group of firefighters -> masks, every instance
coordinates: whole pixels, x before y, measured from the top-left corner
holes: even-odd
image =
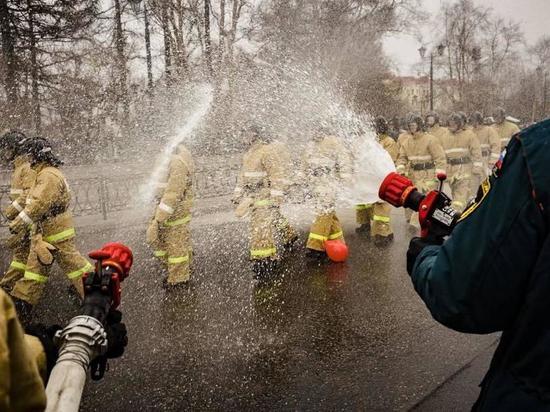
[[[249,216],[250,259],[257,277],[272,273],[286,250],[290,250],[300,237],[281,211],[290,187],[298,181],[306,188],[305,198],[316,212],[306,243],[308,257],[317,260],[326,259],[325,242],[332,240],[344,241],[344,233],[336,212],[338,187],[347,185],[353,173],[353,155],[342,139],[325,127],[320,127],[312,133],[310,142],[304,151],[299,171],[290,176],[292,157],[286,145],[276,139],[264,128],[256,124],[248,124],[243,130],[243,142],[246,147],[232,200],[238,216]],[[0,284],[14,299],[16,307],[24,320],[39,301],[48,278],[50,267],[55,260],[82,296],[81,276],[92,266],[74,247],[75,228],[69,207],[70,193],[66,180],[58,168],[62,163],[54,154],[48,141],[42,138],[29,138],[17,131],[3,135],[0,145],[5,159],[13,164],[10,198],[12,202],[4,213],[10,224],[11,238],[7,241],[14,257]],[[422,192],[433,190],[437,184],[436,174],[445,171],[454,209],[462,210],[488,172],[489,166],[496,162],[511,136],[519,130],[517,125],[507,119],[505,111],[499,107],[494,114],[494,124],[488,125],[482,114],[476,111],[469,118],[462,112],[450,114],[444,126],[437,113],[429,113],[425,118],[412,114],[406,119],[406,128],[397,134],[383,117],[375,118],[374,125],[378,140],[394,161],[399,172],[408,176]],[[171,157],[165,180],[158,185],[156,208],[147,231],[147,240],[167,270],[165,286],[169,288],[188,285],[193,254],[189,227],[193,200],[194,161],[188,149],[181,143]],[[357,233],[371,236],[376,246],[385,246],[394,239],[390,218],[391,207],[382,201],[372,204],[361,204],[356,206]],[[408,215],[410,226],[418,227],[418,218]]]
[[[336,212],[336,200],[339,187],[344,186],[350,181],[353,171],[353,154],[342,139],[327,127],[320,127],[311,134],[311,140],[301,156],[301,163],[297,168],[286,145],[272,136],[267,129],[257,124],[249,124],[243,130],[243,142],[246,148],[232,199],[239,217],[249,216],[249,256],[255,276],[260,279],[273,273],[284,253],[293,247],[299,236],[280,210],[292,185],[299,184],[306,188],[304,198],[314,209],[315,217],[309,231],[306,245],[308,257],[317,261],[326,259],[326,241],[337,240],[344,243],[344,233]],[[468,117],[462,112],[450,114],[445,126],[437,113],[429,113],[425,119],[412,113],[406,120],[406,129],[392,134],[391,127],[383,117],[375,118],[374,125],[378,140],[394,161],[398,171],[410,178],[420,190],[426,192],[436,188],[438,172],[445,172],[454,208],[463,211],[469,198],[474,195],[482,179],[486,177],[490,165],[496,162],[511,136],[519,130],[518,126],[507,118],[504,110],[499,108],[495,111],[494,122],[487,121],[479,111]],[[154,249],[154,255],[162,261],[168,272],[166,287],[188,286],[192,253],[189,225],[191,218],[194,164],[191,155],[184,145],[179,145],[172,157],[165,180],[159,186],[156,209],[147,232],[147,241]],[[392,242],[391,207],[383,202],[356,205],[357,234],[371,236],[376,247],[384,247]],[[419,226],[416,215],[407,213],[407,218],[413,230]],[[291,176],[289,170],[295,170]]]

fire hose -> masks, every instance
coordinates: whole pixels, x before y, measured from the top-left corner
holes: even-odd
[[[127,247],[118,243],[108,243],[99,250],[93,251],[89,255],[95,262],[95,271],[87,273],[83,276],[84,292],[84,299],[81,309],[81,314],[73,318],[65,328],[57,332],[54,339],[60,347],[59,354],[56,364],[52,370],[46,389],[47,403],[46,412],[75,412],[79,410],[80,401],[86,380],[87,371],[90,366],[92,380],[98,380],[102,378],[107,366],[107,335],[105,327],[109,317],[119,305],[121,300],[121,282],[128,276],[133,260],[132,251]]]
[[[460,213],[455,210],[451,207],[451,200],[442,190],[443,184],[447,176],[443,173],[436,175],[439,182],[439,188],[426,194],[420,193],[411,180],[394,172],[388,175],[381,184],[379,191],[379,198],[396,207],[404,207],[412,210],[418,212],[422,238],[441,240],[446,236],[450,235],[460,217]]]

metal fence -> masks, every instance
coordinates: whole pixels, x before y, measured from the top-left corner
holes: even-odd
[[[128,210],[135,208],[135,199],[149,176],[149,173],[135,173],[129,175],[115,177],[117,178],[99,177],[71,178],[69,174],[68,179],[72,195],[71,207],[74,216],[97,216],[101,219],[108,220],[110,213]],[[239,164],[233,161],[228,162],[220,162],[206,166],[198,166],[195,175],[195,192],[197,198],[210,198],[231,194],[235,186]],[[0,185],[0,204],[3,210],[10,203],[9,194],[9,185]],[[0,217],[0,226],[7,226],[7,220],[3,214]],[[90,174],[94,174],[95,169],[91,168]]]

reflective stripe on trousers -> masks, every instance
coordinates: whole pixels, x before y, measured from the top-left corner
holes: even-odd
[[[368,210],[372,208],[374,206],[371,204],[359,204],[357,205],[356,206],[356,210]]]
[[[166,257],[167,252],[163,250],[157,250],[153,252],[153,255],[158,258],[165,257]]]
[[[167,262],[169,264],[175,265],[176,264],[184,263],[189,261],[189,254],[188,254],[184,256],[170,257],[168,257]]]
[[[19,261],[14,260],[10,263],[10,267],[16,269],[23,270],[23,272],[26,268],[26,263],[19,262]]]
[[[182,225],[191,221],[191,215],[189,215],[184,217],[183,218],[172,221],[167,221],[162,224],[166,227],[172,227]]]
[[[93,269],[93,266],[88,262],[84,267],[75,271],[68,273],[67,276],[70,279],[75,279],[83,276],[83,274]]]
[[[254,206],[259,207],[267,206],[271,205],[271,200],[259,200],[254,202]]]
[[[314,233],[310,233],[309,236],[309,238],[318,240],[322,241],[338,239],[338,238],[343,237],[343,231],[339,231],[327,237],[325,236]]]
[[[30,280],[40,283],[45,283],[48,281],[48,277],[46,276],[35,273],[29,271],[25,271],[24,276],[24,278]]]
[[[373,217],[373,221],[376,221],[384,223],[390,223],[390,217],[382,216],[378,215],[374,215]]]
[[[76,233],[74,228],[70,228],[56,234],[45,237],[44,240],[45,241],[49,243],[53,243],[68,239],[68,238],[73,237],[74,237]]]
[[[277,252],[276,248],[267,248],[265,249],[257,249],[251,250],[251,257],[257,257],[255,258],[262,257],[268,257],[275,256]]]

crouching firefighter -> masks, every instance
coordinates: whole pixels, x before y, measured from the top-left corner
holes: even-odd
[[[11,177],[10,198],[11,202],[7,208],[3,211],[5,216],[10,222],[13,221],[26,205],[26,199],[29,191],[34,184],[36,177],[36,173],[31,167],[29,157],[25,152],[25,143],[29,140],[26,136],[19,132],[9,132],[3,136],[0,142],[0,147],[4,160],[13,164],[13,171]],[[30,237],[29,230],[23,230],[19,233],[11,235],[7,242],[7,246],[12,252],[12,259],[6,272],[0,282],[0,286],[8,292],[12,289],[16,281],[23,277],[30,248]]]
[[[167,183],[156,209],[152,220],[147,231],[147,241],[154,249],[154,255],[167,267],[168,277],[164,282],[165,288],[182,287],[187,286],[190,279],[191,272],[190,268],[192,257],[191,237],[189,225],[191,220],[191,211],[193,200],[193,183],[195,167],[191,152],[181,143],[176,149],[171,159],[169,166]]]
[[[308,250],[306,255],[310,258],[320,260],[326,258],[325,241],[330,240],[339,240],[344,242],[344,236],[343,229],[336,214],[336,203],[338,191],[341,184],[351,179],[351,157],[339,138],[320,128],[313,133],[311,145],[306,152],[305,161],[305,173],[315,204],[315,219],[311,226],[306,246]]]
[[[273,141],[266,131],[255,125],[250,125],[244,131],[244,142],[249,148],[243,157],[242,164],[232,202],[237,205],[236,216],[243,217],[250,214],[249,236],[250,240],[250,258],[253,263],[253,270],[256,278],[261,279],[271,275],[281,257],[282,248],[289,247],[297,240],[297,234],[280,211],[288,184],[287,177],[290,156],[282,143]]]
[[[58,167],[63,163],[52,153],[52,147],[45,138],[31,138],[26,146],[26,152],[30,159],[32,168],[37,172],[35,185],[30,189],[24,208],[10,224],[9,228],[11,233],[19,233],[30,229],[31,237],[31,246],[25,269],[24,276],[16,282],[10,293],[13,298],[21,320],[25,324],[30,318],[32,307],[38,303],[44,291],[52,264],[56,262],[71,281],[82,298],[83,288],[81,278],[84,273],[92,268],[91,264],[79,253],[74,244],[75,232],[72,214],[69,209],[70,201],[70,191],[64,176]]]

